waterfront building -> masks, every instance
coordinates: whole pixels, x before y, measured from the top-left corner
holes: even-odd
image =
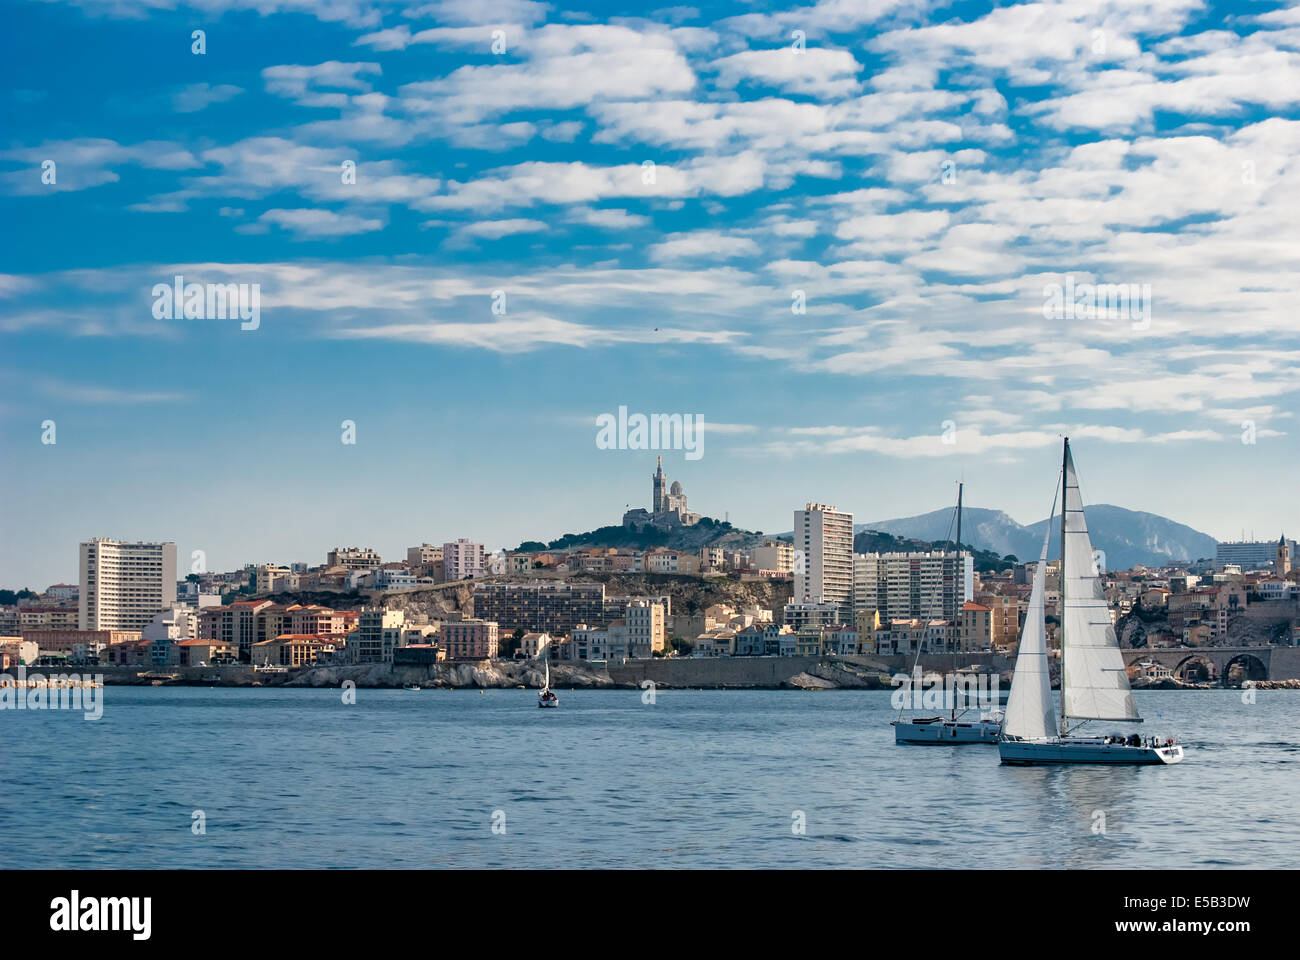
[[[158,614],[141,630],[141,638],[152,641],[163,640],[174,641],[197,638],[199,615],[197,610],[184,606],[175,606]]]
[[[795,631],[795,656],[818,656],[822,654],[823,632],[822,628],[814,626],[804,626]]]
[[[606,627],[591,626],[586,624],[578,624],[571,633],[570,658],[576,660],[607,660],[608,646],[608,631]]]
[[[623,620],[626,625],[629,656],[636,658],[651,658],[655,652],[663,652],[666,643],[665,624],[665,609],[663,604],[647,599],[639,599],[630,601],[625,609]]]
[[[732,656],[735,650],[735,641],[739,631],[733,628],[725,627],[716,627],[701,634],[695,638],[693,656],[701,657]]]
[[[876,631],[871,646],[871,652],[881,656],[898,655],[913,655],[918,652],[933,653],[947,652],[952,632],[951,622],[942,620],[927,621],[919,619],[900,619],[883,622],[881,628]]]
[[[838,624],[828,629],[824,628],[821,632],[822,642],[822,653],[841,656],[849,656],[859,654],[859,635],[856,629],[844,624]]]
[[[520,651],[524,658],[534,660],[542,658],[550,649],[552,645],[552,637],[547,632],[529,632],[524,634],[521,640]]]
[[[33,640],[27,640],[20,636],[0,636],[0,663],[0,669],[32,664],[39,656],[39,644]]]
[[[793,630],[797,631],[806,627],[820,629],[842,622],[839,617],[841,610],[839,604],[834,602],[793,602],[785,605],[783,612],[784,622]]]
[[[258,665],[283,666],[293,668],[314,665],[319,660],[334,652],[333,644],[320,636],[309,634],[285,634],[263,641],[254,645],[251,662]]]
[[[32,629],[22,631],[21,640],[26,643],[34,643],[37,648],[37,657],[49,654],[72,654],[77,647],[94,648],[106,648],[118,643],[138,643],[141,639],[141,632],[137,630],[124,630]]]
[[[495,622],[476,618],[459,621],[446,622],[441,629],[441,640],[448,659],[488,659],[497,657],[499,648],[499,625]]]
[[[839,511],[833,506],[809,502],[804,509],[794,511],[793,601],[797,603],[834,603],[838,608],[837,621],[852,622],[854,615],[854,580],[853,517],[851,513]]]
[[[272,604],[268,600],[257,601],[237,601],[229,605],[206,608],[200,611],[198,618],[198,639],[216,640],[236,647],[240,652],[240,661],[250,662],[252,647],[257,641],[257,613]]]
[[[184,667],[229,664],[238,662],[238,647],[210,640],[193,638],[180,640],[175,643],[177,665]]]
[[[735,656],[761,656],[765,655],[764,624],[752,623],[736,632],[733,643]]]
[[[356,631],[348,637],[347,648],[350,662],[357,663],[391,662],[393,649],[400,645],[401,629],[406,621],[404,611],[378,607],[363,607],[359,614]]]
[[[79,627],[84,630],[141,630],[160,611],[176,603],[176,546],[174,542],[128,542],[98,537],[79,544]]]

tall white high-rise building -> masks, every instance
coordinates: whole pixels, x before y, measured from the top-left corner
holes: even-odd
[[[79,568],[80,572],[79,625],[82,630],[143,630],[161,611],[174,607],[176,600],[176,544],[172,542],[127,542],[101,538],[94,538],[80,544]]]
[[[851,625],[854,621],[854,606],[853,515],[824,504],[808,503],[803,510],[794,510],[794,540],[793,603],[835,603],[839,609],[839,621]]]

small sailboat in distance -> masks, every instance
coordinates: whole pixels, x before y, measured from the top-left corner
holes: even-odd
[[[960,745],[974,743],[996,743],[1002,731],[1002,717],[996,712],[973,719],[964,719],[957,709],[957,629],[965,597],[964,588],[964,564],[961,553],[962,496],[964,485],[959,483],[956,517],[956,574],[953,591],[954,598],[950,630],[953,665],[953,681],[951,711],[948,719],[941,716],[903,718],[900,711],[900,716],[891,722],[895,735],[895,744],[926,745]],[[917,650],[913,668],[914,676],[924,640]]]
[[[1173,764],[1183,761],[1183,748],[1171,739],[1143,738],[1138,735],[1083,736],[1073,733],[1088,722],[1140,722],[1114,629],[1111,623],[1086,524],[1076,472],[1066,437],[1062,464],[1061,631],[1060,720],[1053,709],[1047,658],[1044,606],[1045,572],[1055,500],[1035,574],[1027,616],[1018,652],[999,750],[1003,765],[1071,764]]]
[[[558,696],[550,689],[549,682],[549,660],[547,660],[545,665],[546,669],[545,676],[545,683],[543,689],[539,692],[538,699],[538,704],[539,708],[558,708]]]

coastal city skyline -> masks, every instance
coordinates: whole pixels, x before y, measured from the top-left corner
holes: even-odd
[[[628,18],[607,4],[342,2],[324,5],[208,0],[201,4],[13,3],[0,57],[7,136],[0,146],[0,201],[14,230],[0,281],[0,442],[6,454],[2,511],[0,582],[17,586],[67,579],[67,547],[91,535],[174,540],[222,565],[312,555],[341,541],[399,550],[414,530],[505,545],[589,529],[635,504],[650,452],[600,448],[595,419],[618,409],[703,417],[707,444],[698,460],[663,451],[702,512],[753,530],[787,530],[790,503],[835,502],[866,521],[939,510],[963,479],[972,505],[1002,510],[1024,525],[1046,516],[1058,437],[1068,434],[1089,462],[1088,501],[1155,513],[1224,540],[1300,529],[1293,497],[1300,348],[1289,292],[1300,285],[1298,224],[1284,201],[1300,143],[1295,11],[1273,4],[1111,3],[776,5],[725,2]],[[167,289],[232,283],[257,303],[193,316]]]
[[[414,526],[404,532],[400,541],[386,542],[367,532],[351,539],[336,537],[329,529],[308,544],[288,547],[271,556],[251,556],[249,547],[240,540],[230,547],[229,542],[219,537],[189,542],[161,533],[156,536],[123,536],[117,533],[100,531],[78,538],[77,542],[98,538],[128,542],[162,542],[174,544],[177,579],[184,579],[195,563],[194,551],[201,551],[203,571],[231,571],[268,564],[306,563],[315,566],[326,553],[344,543],[363,545],[388,561],[401,560],[413,542],[441,542],[468,537],[472,542],[482,543],[487,553],[513,551],[523,543],[533,542],[547,543],[568,534],[582,534],[621,523],[619,513],[591,517],[590,521],[570,529],[540,533],[522,531],[511,539],[497,541],[476,535],[477,531],[463,520],[449,522],[445,530],[427,530]],[[31,572],[43,568],[32,555],[0,561],[0,588],[15,589],[23,588],[38,589],[67,580],[75,581],[75,569],[66,550],[61,560],[52,549],[47,566],[51,573],[43,578],[31,578]],[[736,529],[760,534],[766,538],[792,540],[792,529],[787,508],[785,524],[778,522],[768,528],[746,526],[732,517],[729,521]],[[1221,544],[1245,542],[1272,544],[1277,538],[1243,530],[1236,536],[1218,538]],[[842,508],[852,516],[855,527],[896,518],[890,516],[862,513],[846,502]],[[20,583],[13,577],[5,578],[6,567],[27,572],[27,579]],[[636,492],[628,491],[630,498],[624,506],[633,511],[645,505],[637,500]],[[692,514],[720,521],[726,519],[722,512],[715,514],[704,511]],[[1279,523],[1279,535],[1288,543],[1294,541],[1284,523]],[[1205,556],[1189,556],[1185,562],[1213,559],[1213,552],[1207,552]],[[681,489],[682,471],[673,473],[675,491]],[[929,513],[950,510],[951,504],[937,504]],[[1031,526],[1045,518],[1027,519],[1021,526]],[[979,509],[984,505],[967,501],[967,509]],[[962,543],[973,543],[969,527]],[[693,464],[685,461],[680,468],[688,473]],[[215,554],[206,544],[218,544]],[[227,559],[226,554],[233,549],[235,555]],[[794,517],[798,520],[800,512],[796,507]],[[663,455],[658,454],[661,472]],[[639,487],[645,490],[644,477]],[[821,501],[808,499],[809,504]],[[649,500],[658,495],[653,491]],[[1009,514],[1014,521],[1021,519]]]

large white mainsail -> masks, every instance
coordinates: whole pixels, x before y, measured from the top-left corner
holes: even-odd
[[[1028,739],[1054,738],[1058,731],[1051,691],[1046,639],[1044,604],[1046,566],[1052,525],[1051,518],[1055,516],[1055,501],[1034,575],[1029,607],[1021,636],[1003,728],[1004,735]]]
[[[1087,527],[1076,473],[1067,439],[1065,443],[1062,560],[1064,567],[1062,594],[1064,639],[1062,689],[1064,714],[1067,718],[1097,720],[1126,721],[1140,720],[1133,700],[1127,675],[1105,599]]]

